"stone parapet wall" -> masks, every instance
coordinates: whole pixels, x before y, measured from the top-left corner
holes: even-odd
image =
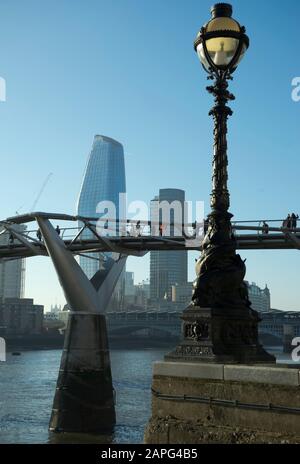
[[[145,436],[145,443],[196,443],[300,443],[300,391],[299,368],[250,366],[213,364],[171,363],[154,364],[152,411],[152,416],[146,429]]]

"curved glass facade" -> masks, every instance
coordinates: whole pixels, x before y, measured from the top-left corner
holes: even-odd
[[[115,203],[117,218],[119,217],[119,193],[126,193],[124,152],[122,144],[108,137],[100,135],[95,135],[91,151],[89,155],[78,200],[77,211],[78,215],[89,217],[99,217],[102,215],[96,213],[97,205],[102,201],[109,201]],[[80,264],[86,275],[90,278],[100,269],[99,254],[95,253],[89,253],[92,259],[84,257],[80,257]],[[85,237],[91,235],[91,232],[85,230]]]

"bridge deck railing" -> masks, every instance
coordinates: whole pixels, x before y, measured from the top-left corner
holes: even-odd
[[[123,220],[115,220],[100,218],[92,218],[46,213],[32,213],[28,215],[12,217],[0,222],[0,258],[31,256],[38,254],[47,254],[39,229],[35,227],[26,229],[26,227],[20,228],[20,224],[36,221],[37,216],[58,222],[57,231],[69,249],[76,254],[95,251],[103,252],[108,251],[125,252],[130,249],[130,254],[140,255],[145,252],[157,249],[191,249],[200,250],[202,241],[207,228],[207,222],[182,224],[176,222],[165,225],[155,221]],[[232,221],[232,232],[237,240],[238,248],[250,249],[261,248],[295,248],[300,249],[300,228],[296,227],[297,219],[289,228],[283,219],[271,220]],[[63,221],[76,222],[75,226],[62,227]]]

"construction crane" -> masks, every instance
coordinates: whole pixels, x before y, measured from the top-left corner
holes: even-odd
[[[41,196],[46,186],[53,174],[54,173],[49,173],[42,185],[42,186],[32,206],[30,210],[30,212],[33,212],[37,204],[37,203]],[[25,204],[24,204],[19,207],[18,208],[15,212],[16,215],[19,215],[21,210],[23,209]]]
[[[50,172],[44,181],[40,190],[30,210],[30,212],[34,212],[36,206],[46,186],[53,174],[54,173]]]

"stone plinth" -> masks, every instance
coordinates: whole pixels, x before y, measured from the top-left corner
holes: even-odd
[[[165,361],[171,361],[182,362],[180,361],[206,363],[210,362],[219,363],[242,363],[246,364],[253,363],[276,363],[275,357],[266,352],[263,347],[259,344],[258,337],[258,323],[260,319],[257,312],[248,307],[203,308],[192,304],[183,311],[181,317],[182,321],[182,339],[176,348],[165,356]]]
[[[159,362],[154,364],[153,381],[152,415],[145,432],[145,444],[151,444],[248,443],[300,443],[300,367],[277,366],[209,364],[177,362]]]

